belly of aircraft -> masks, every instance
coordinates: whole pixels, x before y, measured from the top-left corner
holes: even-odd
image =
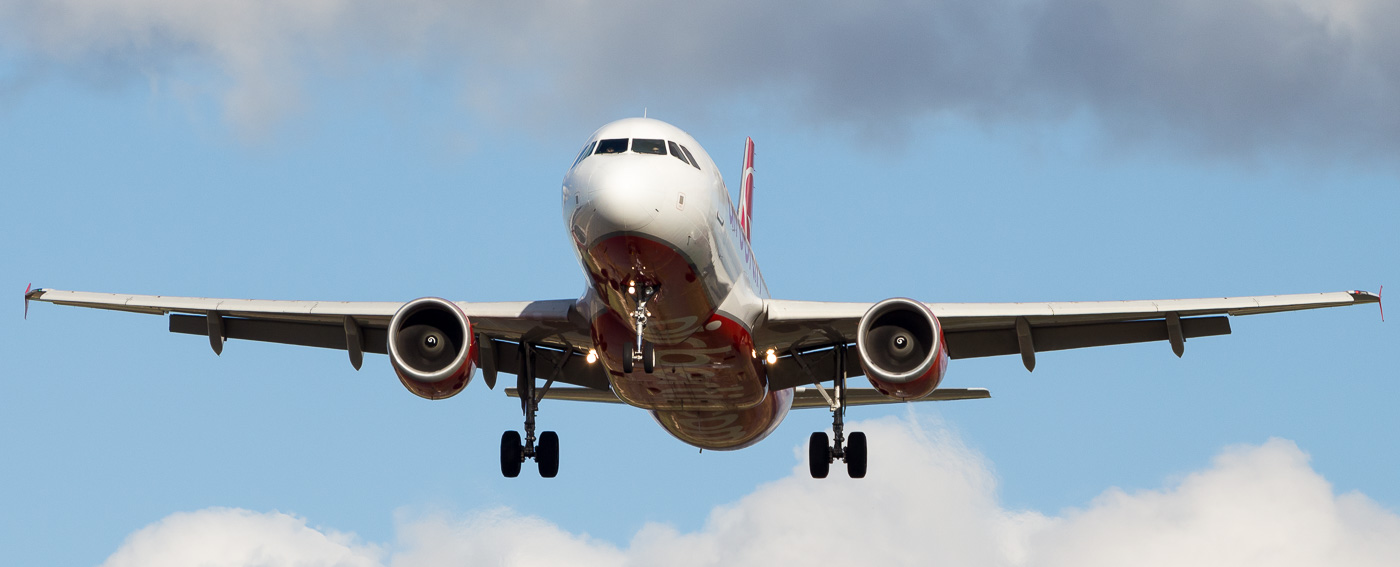
[[[653,411],[655,418],[670,434],[691,445],[712,450],[738,449],[758,442],[776,427],[791,405],[791,391],[769,393],[765,367],[753,342],[748,322],[737,320],[717,309],[732,288],[706,240],[697,241],[694,236],[664,238],[639,232],[618,232],[598,238],[586,247],[580,246],[580,256],[596,293],[608,306],[591,320],[591,332],[595,350],[608,371],[613,392],[627,404]],[[648,315],[642,336],[654,345],[655,361],[653,372],[645,372],[642,364],[635,364],[632,372],[624,372],[624,359],[636,348],[637,330],[632,317],[646,285],[656,290],[643,305]]]
[[[599,357],[607,367],[615,393],[625,402],[638,407],[656,410],[724,410],[753,408],[763,401],[767,392],[765,371],[746,326],[718,312],[717,290],[708,287],[705,276],[682,250],[639,234],[616,234],[600,240],[588,249],[584,259],[598,295],[606,299],[608,309],[599,313],[592,322],[592,338]],[[649,315],[643,336],[655,346],[655,369],[649,374],[639,364],[629,373],[623,371],[623,362],[636,346],[636,330],[629,315],[637,308],[635,289],[652,285],[657,292],[646,300],[645,309]]]

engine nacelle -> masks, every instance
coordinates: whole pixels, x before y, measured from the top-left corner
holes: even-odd
[[[891,298],[875,304],[860,320],[857,336],[857,349],[860,361],[870,382],[880,392],[893,398],[905,400],[919,399],[933,392],[941,381],[946,370],[948,360],[941,325],[933,312],[923,303],[903,298]]]
[[[393,317],[388,328],[388,353],[393,367],[404,386],[418,396],[429,399],[441,399],[453,396],[466,387],[475,369],[478,348],[474,341],[470,321],[455,304],[440,298],[428,297],[411,301],[402,306]]]

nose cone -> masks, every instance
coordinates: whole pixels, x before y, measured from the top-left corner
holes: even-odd
[[[656,185],[660,178],[654,175],[648,175],[647,167],[617,167],[624,164],[618,163],[610,167],[600,168],[589,181],[592,190],[590,199],[595,217],[595,223],[608,226],[614,231],[633,231],[641,229],[651,223],[658,215],[665,197],[663,188]],[[619,156],[610,159],[627,159],[633,156]]]

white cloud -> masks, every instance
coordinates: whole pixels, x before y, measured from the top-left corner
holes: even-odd
[[[1400,517],[1358,493],[1335,495],[1330,484],[1308,465],[1308,457],[1289,441],[1275,439],[1260,445],[1227,448],[1210,466],[1164,488],[1130,493],[1112,487],[1083,507],[1054,515],[1005,509],[997,502],[995,477],[986,461],[945,429],[891,419],[857,425],[869,433],[874,461],[869,478],[858,481],[840,477],[812,481],[800,462],[786,478],[760,486],[736,502],[716,507],[701,530],[686,533],[658,523],[642,527],[625,548],[559,529],[547,520],[500,509],[477,512],[459,518],[438,514],[401,521],[387,562],[379,562],[379,547],[356,544],[353,537],[310,529],[303,520],[282,514],[216,509],[171,516],[134,534],[106,565],[173,565],[235,557],[244,561],[208,564],[388,565],[406,567],[461,565],[612,565],[927,564],[1041,566],[1150,565],[1391,565],[1400,554]]]
[[[1400,557],[1400,518],[1358,493],[1335,495],[1328,482],[1308,466],[1308,457],[1291,442],[1275,438],[1260,446],[1232,447],[1218,456],[1210,469],[1192,474],[1170,489],[1129,494],[1112,488],[1081,510],[1070,511],[1041,530],[1028,532],[1028,548],[1035,550],[1035,565],[1386,565]]]
[[[507,509],[496,509],[472,514],[464,519],[455,519],[443,514],[433,515],[404,522],[398,526],[398,543],[391,564],[395,567],[455,567],[465,565],[568,565],[582,567],[619,565],[624,564],[625,554],[609,544],[566,532],[544,519],[519,515]]]
[[[353,536],[306,526],[306,520],[278,512],[258,513],[239,509],[212,508],[193,512],[173,514],[129,536],[120,549],[103,563],[103,567],[223,567],[257,566],[264,567],[368,567],[380,565],[380,552],[376,547],[357,543]]]
[[[1085,111],[1116,141],[1163,140],[1195,152],[1234,155],[1281,149],[1329,158],[1393,158],[1400,146],[1400,3],[1384,0],[1006,0],[893,3],[716,1],[700,3],[550,1],[524,4],[481,1],[408,0],[386,4],[335,0],[284,2],[272,0],[0,0],[0,47],[23,54],[35,66],[73,70],[107,83],[211,68],[228,80],[217,91],[229,123],[254,135],[303,105],[308,77],[352,76],[386,63],[460,82],[464,101],[480,115],[557,122],[581,114],[606,114],[650,103],[676,114],[701,115],[718,100],[766,101],[797,122],[850,125],[894,139],[915,117],[952,114],[990,123],[1057,120]],[[0,93],[17,90],[36,73],[20,72],[0,81]]]

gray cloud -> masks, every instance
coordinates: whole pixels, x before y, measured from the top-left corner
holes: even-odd
[[[661,523],[641,527],[625,548],[561,529],[550,521],[497,508],[460,517],[438,514],[401,519],[395,544],[380,546],[359,542],[354,536],[308,527],[306,520],[283,514],[221,509],[175,514],[133,534],[104,566],[244,565],[256,557],[258,565],[392,565],[396,567],[463,565],[766,565],[777,564],[1082,566],[1113,565],[1267,565],[1283,567],[1320,565],[1389,566],[1400,553],[1400,518],[1359,493],[1335,494],[1328,482],[1308,465],[1308,456],[1284,439],[1225,449],[1207,469],[1187,475],[1163,489],[1128,492],[1112,487],[1083,507],[1054,515],[1006,509],[997,502],[995,476],[986,462],[945,429],[887,418],[855,425],[870,434],[871,452],[880,459],[868,478],[857,481],[838,476],[816,482],[798,462],[790,476],[759,486],[738,501],[715,507],[702,529],[687,533]]]
[[[418,0],[384,4],[331,0],[286,3],[266,1],[191,3],[174,0],[56,0],[42,3],[0,2],[0,45],[51,65],[134,77],[177,72],[189,65],[212,65],[230,81],[221,91],[228,121],[241,129],[260,131],[303,103],[301,85],[307,75],[347,73],[379,64],[408,64],[461,81],[468,102],[480,114],[530,115],[549,122],[599,108],[627,108],[649,101],[683,112],[704,113],[718,102],[759,101],[799,122],[898,132],[914,118],[951,115],[995,124],[1030,120],[1051,123],[1081,113],[1092,117],[1113,142],[1166,142],[1201,154],[1234,156],[1281,150],[1337,159],[1390,159],[1400,146],[1400,52],[1400,5],[1386,0],[1013,0],[858,3],[835,2],[743,3],[734,0],[683,4],[634,1],[513,3]]]
[[[1255,148],[1282,147],[1339,154],[1376,152],[1391,157],[1400,146],[1400,114],[1391,110],[1400,100],[1400,11],[1394,2],[1277,0],[1118,2],[1098,0],[1066,0],[1048,5],[1031,33],[1034,52],[1029,54],[1031,84],[1067,103],[1094,110],[1113,134],[1128,138],[1156,128],[1204,151],[1247,152]]]

